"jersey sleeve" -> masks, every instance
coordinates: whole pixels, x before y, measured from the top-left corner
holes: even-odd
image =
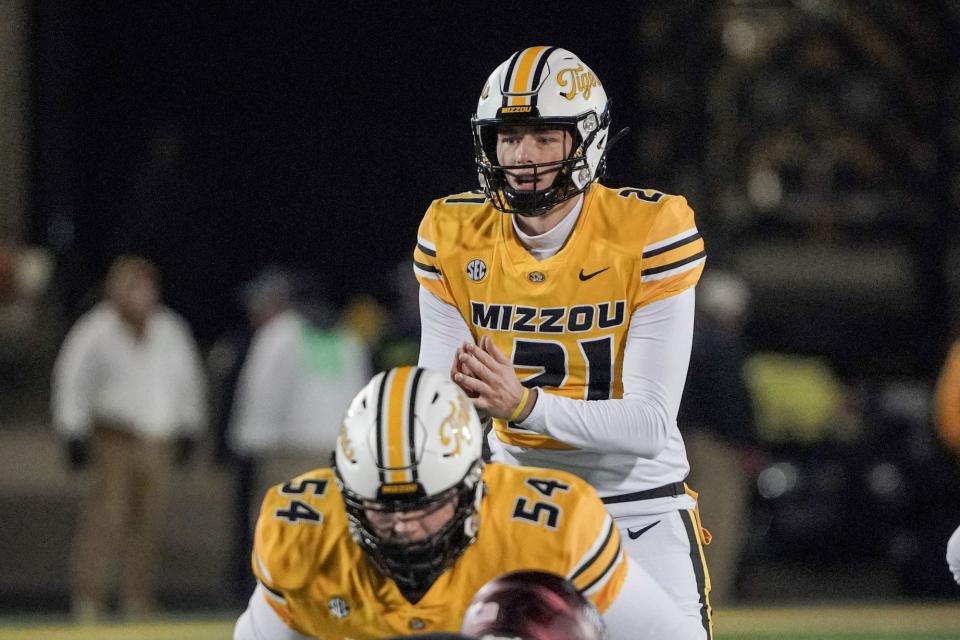
[[[296,579],[287,571],[288,561],[292,550],[295,557],[300,555],[295,544],[291,544],[293,538],[285,525],[272,516],[280,507],[277,500],[279,486],[268,490],[261,507],[261,511],[255,529],[254,547],[252,557],[252,568],[259,585],[263,587],[262,594],[266,602],[287,626],[294,627],[294,617],[287,600],[286,592],[299,586]]]
[[[704,267],[706,256],[704,241],[696,225],[693,211],[682,196],[671,196],[665,200],[657,213],[643,245],[640,277],[641,283],[639,302],[640,306],[675,295],[697,284]]]
[[[616,599],[622,587],[627,571],[627,559],[622,547],[618,529],[593,488],[586,483],[578,480],[568,495],[574,503],[569,509],[570,514],[577,514],[573,525],[577,531],[574,535],[572,562],[565,577],[572,582],[581,593],[590,598],[600,611],[604,612]]]
[[[287,625],[299,632],[304,632],[298,625],[288,601],[292,594],[308,586],[313,576],[313,570],[324,549],[323,535],[325,514],[323,502],[331,479],[321,471],[317,470],[297,477],[287,483],[273,487],[266,493],[255,529],[252,568],[257,581],[264,588],[263,595],[268,604]]]
[[[439,236],[437,218],[439,214],[436,201],[427,211],[419,226],[416,245],[413,254],[413,269],[419,284],[445,303],[455,305],[454,299],[444,275],[438,254],[438,244]]]
[[[306,640],[310,637],[292,628],[292,617],[286,604],[280,605],[276,603],[277,595],[267,591],[261,582],[256,587],[251,597],[247,608],[236,623],[232,640],[260,640],[265,637],[274,640]]]

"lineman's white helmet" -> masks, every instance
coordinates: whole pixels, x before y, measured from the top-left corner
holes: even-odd
[[[391,577],[401,585],[415,590],[436,578],[475,540],[478,526],[477,510],[482,494],[480,478],[482,469],[482,426],[472,403],[446,375],[416,367],[399,367],[377,374],[355,398],[346,413],[335,451],[335,469],[350,520],[351,534],[382,573]],[[431,537],[421,542],[403,544],[381,540],[365,515],[368,510],[393,511],[426,510],[450,499],[457,495],[456,513],[450,523]]]

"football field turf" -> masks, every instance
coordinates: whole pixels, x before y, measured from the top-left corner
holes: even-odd
[[[960,640],[960,598],[954,603],[883,605],[874,605],[730,608],[717,612],[715,640],[781,640],[794,638],[805,640]],[[150,623],[130,624],[119,623],[80,627],[38,618],[0,617],[0,640],[230,640],[234,616],[221,614],[208,616],[166,617]]]

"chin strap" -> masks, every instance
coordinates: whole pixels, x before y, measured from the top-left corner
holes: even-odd
[[[631,131],[629,127],[625,127],[611,137],[607,143],[600,161],[595,179],[599,180],[606,175],[607,156],[611,148]]]
[[[611,137],[607,144],[606,149],[604,155],[609,152],[612,147],[630,132],[630,127],[625,127],[618,132],[618,133]]]

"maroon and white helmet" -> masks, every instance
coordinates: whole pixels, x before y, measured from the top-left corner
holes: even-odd
[[[607,636],[597,608],[569,582],[560,576],[543,571],[519,571],[505,574],[486,583],[474,596],[462,622],[461,633],[483,640],[603,640]]]

